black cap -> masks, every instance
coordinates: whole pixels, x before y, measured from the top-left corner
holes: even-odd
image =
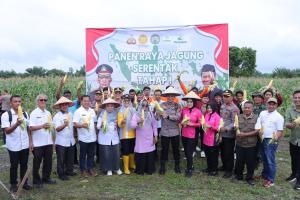
[[[115,87],[117,88],[114,88],[114,92],[121,92],[122,93],[123,92],[123,88],[119,87]]]
[[[228,89],[223,92],[223,96],[233,96],[233,92],[230,90]]]
[[[260,98],[264,99],[264,97],[262,93],[260,92],[255,92],[252,94],[252,98],[257,97],[262,97]]]
[[[222,97],[222,93],[220,92],[216,92],[214,95],[214,97],[218,96]]]
[[[137,92],[133,89],[131,89],[130,88],[129,93],[134,92],[136,93]]]
[[[148,86],[145,86],[143,89],[143,91],[147,90],[151,90],[152,89]]]
[[[201,70],[201,74],[204,72],[211,72],[216,73],[215,68],[215,66],[214,65],[207,64],[203,65],[203,66]]]
[[[65,95],[66,94],[71,94],[71,91],[69,90],[64,90],[63,94]]]
[[[100,72],[113,73],[113,69],[110,65],[104,64],[99,65],[96,69],[96,73],[98,74]]]
[[[126,94],[122,96],[122,99],[130,99],[132,98],[128,95],[130,94]]]
[[[198,92],[198,88],[194,86],[195,87],[192,87],[190,91],[197,90]]]
[[[104,91],[108,91],[108,87],[104,87],[102,90],[104,93]]]

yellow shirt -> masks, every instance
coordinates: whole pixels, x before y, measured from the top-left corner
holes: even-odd
[[[120,129],[120,139],[130,139],[135,138],[135,129],[132,129],[130,126],[131,117],[133,114],[135,110],[130,108],[126,108],[129,109],[126,118],[126,123],[124,124],[122,124],[122,122],[125,116],[125,110],[121,111],[121,109],[118,113],[118,125]],[[129,113],[130,112],[132,113]]]

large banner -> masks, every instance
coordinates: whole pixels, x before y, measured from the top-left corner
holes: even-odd
[[[181,80],[190,88],[195,86],[201,89],[205,85],[210,84],[215,80],[222,89],[228,88],[229,79],[228,48],[228,24],[214,24],[210,25],[203,25],[171,27],[131,28],[86,28],[86,71],[87,93],[92,93],[96,90],[109,86],[113,87],[123,87],[127,91],[132,88],[141,88],[146,85],[152,88],[159,86],[163,89],[169,85],[173,85],[178,89],[179,85],[176,78],[179,73],[181,74]]]

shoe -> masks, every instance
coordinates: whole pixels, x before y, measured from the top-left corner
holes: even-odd
[[[232,175],[232,173],[231,172],[227,172],[223,175],[224,176],[222,177],[226,179],[231,177]]]
[[[225,170],[224,166],[222,166],[218,168],[218,171],[225,171]]]
[[[217,176],[218,174],[218,172],[216,171],[211,171],[213,172],[208,172],[208,176]]]
[[[234,153],[234,160],[236,160],[236,153]]]
[[[76,176],[78,174],[74,172],[69,172],[71,173],[66,173],[67,176]]]
[[[287,178],[285,180],[288,182],[294,182],[296,180],[296,176],[292,174]]]
[[[16,193],[18,189],[17,185],[11,185],[10,190],[12,193]]]
[[[247,180],[245,181],[249,184],[248,185],[252,186],[256,185],[254,184],[254,180],[252,179]]]
[[[179,149],[183,152],[184,150],[184,148]]]
[[[187,178],[191,178],[192,176],[192,170],[185,170],[185,175]]]
[[[133,170],[137,169],[136,168],[135,162],[135,158],[134,154],[130,154],[129,157],[129,168]]]
[[[87,178],[88,176],[87,172],[86,171],[82,171],[81,174],[82,179],[83,178]]]
[[[107,176],[112,176],[112,171],[107,171]]]
[[[124,174],[126,175],[130,175],[129,164],[130,160],[129,162],[130,157],[127,155],[128,156],[123,156],[123,166]]]
[[[164,175],[166,170],[165,169],[165,163],[163,162],[161,162],[159,173],[160,175]]]
[[[59,179],[63,181],[68,180],[70,180],[68,179],[70,178],[65,175],[61,176],[59,176]]]
[[[243,177],[235,175],[233,178],[234,179],[238,181],[242,181],[243,179]]]
[[[200,151],[202,152],[200,154],[201,158],[205,158],[206,156],[204,151]]]
[[[200,146],[196,146],[196,151],[199,152],[202,150],[198,147]]]
[[[42,181],[43,183],[53,185],[51,184],[56,184],[56,181],[52,179],[48,178],[50,179],[44,180]]]
[[[180,165],[178,164],[177,166],[176,164],[174,170],[176,174],[180,174],[181,172]]]
[[[119,175],[122,175],[123,173],[120,169],[115,172]]]
[[[209,173],[209,172],[208,168],[204,169],[201,171],[204,173]]]
[[[91,169],[91,170],[88,171],[88,176],[93,177],[99,176],[98,175],[95,171]]]
[[[193,152],[192,158],[193,156],[193,159],[196,155],[196,152]]]
[[[26,182],[23,186],[24,191],[25,190],[29,190],[33,189],[33,187],[27,183]]]
[[[300,190],[300,181],[297,181],[295,185],[294,189],[299,190]]]
[[[266,189],[267,188],[274,186],[274,183],[268,180],[265,180],[263,185]]]
[[[265,180],[265,178],[261,175],[257,176],[256,177],[255,175],[254,180],[260,181],[258,180]]]

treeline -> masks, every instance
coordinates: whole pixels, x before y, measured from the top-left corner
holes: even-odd
[[[17,73],[16,71],[12,70],[8,71],[2,70],[0,70],[0,78],[22,77],[30,77],[35,76],[44,77],[59,76],[63,76],[66,74],[78,77],[81,76],[85,76],[85,65],[82,65],[79,70],[74,70],[71,66],[68,71],[64,71],[59,69],[49,69],[49,70],[42,67],[35,66],[31,68],[27,68],[24,73]]]

